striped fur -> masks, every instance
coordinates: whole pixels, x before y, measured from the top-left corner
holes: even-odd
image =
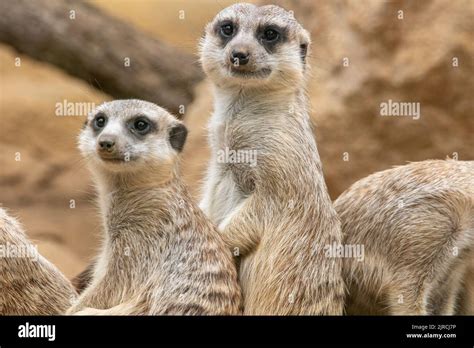
[[[459,312],[466,314],[474,308],[472,292],[473,280],[465,278],[472,270],[474,255],[474,161],[433,160],[413,163],[373,174],[355,183],[336,200],[335,206],[341,220],[345,244],[364,244],[365,256],[362,262],[350,258],[344,260],[344,276],[349,289],[349,297],[346,307],[348,314],[452,314]],[[461,300],[462,308],[456,305]]]
[[[14,218],[8,215],[4,209],[0,208],[0,245],[4,251],[0,257],[0,315],[52,315],[63,314],[76,299],[77,295],[72,285],[62,273],[39,253],[27,237],[18,221]],[[18,251],[17,247],[24,248],[30,248],[31,252],[24,252],[15,255],[10,252],[14,249]],[[6,254],[7,248],[10,253]]]

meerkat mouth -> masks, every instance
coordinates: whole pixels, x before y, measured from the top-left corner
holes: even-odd
[[[123,162],[127,162],[124,159],[120,158],[105,158],[101,157],[102,160],[106,162],[118,163]]]
[[[100,160],[107,163],[116,163],[118,164],[123,163],[127,163],[133,161],[133,159],[132,158],[128,158],[116,156],[107,156],[99,155]]]
[[[264,68],[254,71],[240,70],[232,67],[230,70],[230,74],[233,76],[242,78],[257,79],[261,79],[266,78],[271,74],[272,70],[269,68]]]

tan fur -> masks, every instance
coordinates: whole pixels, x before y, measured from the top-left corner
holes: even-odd
[[[170,128],[182,124],[164,110],[153,104],[136,100],[103,103],[89,118],[89,123],[80,135],[80,150],[88,160],[97,185],[105,232],[104,244],[95,266],[91,283],[81,295],[77,304],[70,309],[68,313],[81,314],[185,314],[189,315],[222,314],[238,314],[241,310],[241,298],[235,267],[230,253],[226,248],[216,229],[194,203],[181,181],[178,169],[177,153],[170,144]],[[96,151],[97,144],[101,137],[114,137],[119,157],[127,151],[132,161],[108,164],[101,160]],[[125,125],[137,115],[144,115],[158,125],[153,132],[138,138],[131,134]],[[94,116],[101,111],[109,118],[107,124],[99,134],[95,134],[91,126]]]
[[[3,251],[0,257],[0,315],[52,315],[63,314],[70,306],[77,296],[71,284],[57,268],[37,252],[34,245],[29,241],[18,221],[7,214],[5,210],[0,208],[0,246]],[[18,254],[12,254],[13,250],[22,251]]]
[[[413,163],[373,174],[355,183],[336,200],[335,206],[341,220],[346,245],[364,244],[365,256],[363,262],[347,258],[344,262],[344,276],[349,289],[347,308],[348,314],[454,314],[459,295],[464,284],[472,288],[472,279],[465,283],[465,278],[474,256],[474,162],[443,160]],[[473,306],[471,293],[470,300],[466,297],[465,307]]]
[[[456,307],[456,314],[465,315],[474,315],[474,256],[472,256],[469,264],[467,267],[463,281],[463,286],[460,292],[458,300]]]
[[[257,7],[249,4],[238,4],[225,9],[208,25],[201,47],[201,59],[204,70],[214,84],[215,98],[214,112],[209,124],[209,139],[212,152],[201,206],[207,215],[217,224],[227,244],[240,258],[240,279],[243,290],[245,314],[283,315],[300,314],[343,314],[344,288],[341,274],[342,260],[325,256],[324,246],[341,242],[340,224],[327,192],[317,148],[310,123],[304,89],[307,67],[301,53],[301,45],[309,45],[309,34],[297,23],[290,13],[276,6]],[[286,40],[270,53],[259,43],[257,32],[258,27],[272,24],[284,28]],[[257,151],[257,164],[219,161],[219,156],[226,148],[237,151]],[[247,65],[238,68],[247,75],[237,73],[229,62],[229,54],[236,49],[250,51],[251,58]],[[224,46],[218,35],[219,23],[223,20],[232,21],[238,29],[237,34]],[[271,71],[270,76],[248,75],[264,70]]]

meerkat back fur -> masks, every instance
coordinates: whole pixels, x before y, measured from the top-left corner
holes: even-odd
[[[326,257],[323,251],[326,245],[341,242],[340,225],[325,185],[321,164],[308,113],[308,109],[304,87],[308,69],[306,59],[310,40],[308,34],[288,11],[276,6],[256,6],[249,4],[237,4],[224,9],[207,25],[200,49],[203,69],[213,84],[215,98],[214,111],[209,123],[209,138],[211,154],[201,207],[217,225],[226,243],[240,259],[239,275],[244,296],[245,314],[342,314],[344,295],[341,259]],[[235,159],[223,158],[224,153],[232,153]],[[235,158],[248,158],[242,162]]]
[[[77,295],[71,283],[57,268],[41,255],[33,244],[27,237],[19,222],[7,213],[4,209],[0,208],[0,247],[2,251],[0,255],[0,315],[52,315],[63,314],[76,299]]]
[[[120,100],[103,104],[90,114],[79,139],[79,148],[87,161],[96,183],[105,232],[102,251],[95,263],[91,282],[68,313],[89,314],[182,314],[186,315],[227,314],[238,314],[241,310],[241,298],[236,271],[231,254],[213,225],[193,202],[181,180],[178,167],[178,155],[185,142],[187,131],[184,125],[163,109],[151,103],[137,100]]]
[[[474,308],[472,293],[472,279],[466,279],[466,274],[471,270],[474,257],[474,161],[433,160],[413,163],[373,174],[355,183],[335,201],[335,207],[341,219],[345,245],[364,245],[364,256],[362,261],[349,258],[344,259],[344,275],[348,289],[347,313],[355,314],[453,314],[461,310],[465,315],[469,308]],[[463,300],[464,310],[455,306],[459,300]],[[464,299],[458,297],[464,293]]]

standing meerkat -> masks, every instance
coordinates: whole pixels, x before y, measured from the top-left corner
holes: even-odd
[[[455,314],[456,304],[468,271],[472,270],[474,254],[474,162],[432,160],[409,164],[373,174],[355,183],[335,201],[335,207],[341,219],[345,245],[364,245],[364,261],[344,259],[344,275],[348,290],[347,313],[355,314]],[[464,307],[473,309],[471,289],[473,284],[464,284],[467,288]]]
[[[276,6],[256,6],[249,4],[236,4],[221,11],[207,27],[200,49],[203,69],[213,84],[215,98],[214,111],[209,123],[209,136],[211,155],[201,206],[205,212],[217,225],[228,247],[240,256],[240,279],[244,297],[244,314],[294,315],[303,314],[343,314],[344,286],[342,278],[342,259],[325,257],[324,246],[341,242],[340,224],[327,191],[320,160],[310,121],[305,91],[307,68],[306,57],[310,42],[309,35],[288,11]]]
[[[105,238],[102,250],[95,265],[91,282],[68,313],[73,314],[134,314],[211,315],[238,314],[241,310],[241,296],[232,256],[213,225],[193,202],[179,175],[178,156],[184,145],[187,131],[184,125],[163,109],[151,103],[138,100],[119,100],[103,104],[90,114],[87,123],[79,136],[79,147],[91,170],[98,190],[100,208],[105,231]]]
[[[71,306],[77,295],[72,285],[66,277],[52,264],[42,256],[28,239],[19,222],[7,214],[5,210],[0,208],[0,315],[53,315],[62,314]]]

